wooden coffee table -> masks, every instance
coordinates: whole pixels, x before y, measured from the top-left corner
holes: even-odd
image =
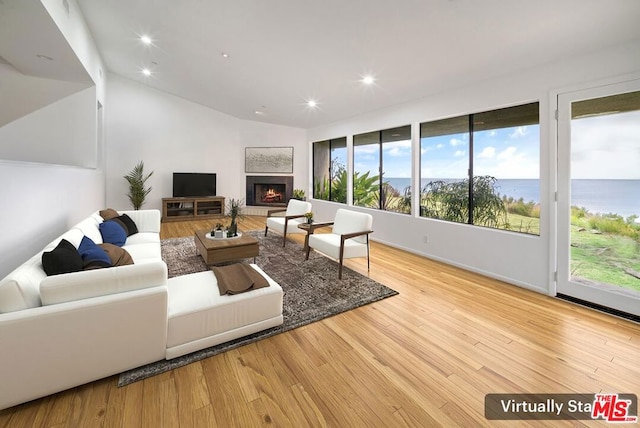
[[[243,234],[239,237],[222,239],[213,239],[206,236],[210,231],[195,231],[194,241],[198,252],[203,258],[206,264],[213,264],[243,259],[253,257],[255,263],[255,257],[259,255],[259,248],[258,241],[254,238],[247,234]]]

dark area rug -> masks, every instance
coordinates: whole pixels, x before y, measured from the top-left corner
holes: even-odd
[[[123,386],[136,381],[180,367],[185,365],[307,324],[398,294],[397,292],[348,268],[343,267],[343,280],[338,280],[338,263],[313,251],[308,260],[304,260],[303,246],[288,240],[286,247],[282,249],[282,236],[271,233],[265,238],[263,231],[246,232],[256,238],[260,246],[260,255],[256,259],[256,264],[260,267],[283,288],[283,324],[263,331],[170,360],[164,360],[122,373],[119,378],[118,386]],[[169,278],[207,270],[207,266],[196,252],[193,237],[162,240],[162,256],[168,266]],[[245,262],[254,262],[251,258]]]

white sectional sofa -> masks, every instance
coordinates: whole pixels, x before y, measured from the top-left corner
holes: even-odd
[[[103,243],[100,228],[103,218],[96,212],[74,226],[0,281],[0,410],[9,407],[166,358],[172,358],[274,326],[282,323],[282,288],[256,266],[251,265],[269,281],[270,287],[232,296],[220,295],[217,291],[216,276],[210,271],[167,279],[167,267],[161,257],[159,232],[161,216],[159,210],[121,211],[136,223],[139,232],[127,237],[123,247],[133,260],[133,264],[47,276],[42,266],[42,253],[51,251],[64,239],[77,248],[85,235],[97,244]]]

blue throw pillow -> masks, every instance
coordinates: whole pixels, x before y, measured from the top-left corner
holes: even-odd
[[[122,226],[116,222],[112,221],[105,221],[99,225],[99,229],[103,239],[103,242],[110,243],[122,247],[126,241],[127,236],[126,232]]]
[[[83,261],[83,270],[95,269],[98,268],[111,267],[111,259],[105,251],[86,236],[84,236],[79,246],[78,250]]]

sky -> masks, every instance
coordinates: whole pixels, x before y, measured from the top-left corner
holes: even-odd
[[[571,131],[572,138],[571,155],[571,171],[572,178],[581,179],[640,179],[640,110],[636,111],[572,120]]]
[[[640,111],[574,119],[571,124],[571,170],[573,179],[640,179]],[[538,179],[540,169],[540,138],[538,125],[532,125],[476,132],[474,136],[474,175],[490,175],[500,179]],[[469,134],[457,134],[421,139],[421,178],[464,178],[467,174],[469,151]],[[383,144],[384,178],[411,178],[411,142],[407,140]],[[379,150],[377,145],[354,147],[354,171],[377,171],[379,163]],[[339,160],[346,166],[346,149]]]

